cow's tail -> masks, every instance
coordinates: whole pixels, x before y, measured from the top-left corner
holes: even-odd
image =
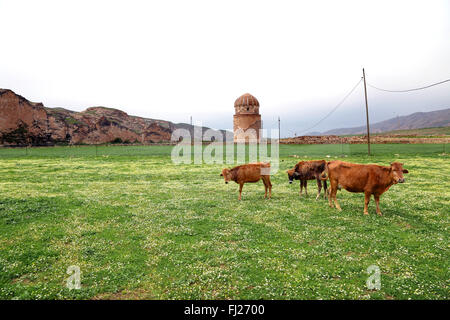
[[[329,177],[328,162],[325,161],[324,169],[320,175],[320,179],[323,180],[327,180]]]

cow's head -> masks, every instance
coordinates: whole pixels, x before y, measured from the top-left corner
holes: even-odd
[[[232,175],[231,174],[230,169],[224,168],[226,169],[223,169],[221,174],[219,175],[222,176],[223,176],[226,184],[228,184],[228,182],[232,179]]]
[[[297,177],[298,173],[297,172],[296,173],[294,169],[291,169],[286,171],[288,174],[289,184],[292,184],[293,180]]]
[[[406,173],[404,174],[408,173],[408,170],[407,169],[403,169],[403,163],[396,162],[392,162],[390,166],[390,170],[391,176],[395,184],[400,183],[404,183],[405,181],[403,174]]]

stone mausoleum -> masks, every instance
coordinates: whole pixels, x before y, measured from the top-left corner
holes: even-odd
[[[249,142],[248,131],[249,129],[253,129],[256,136],[257,141],[260,142],[260,130],[262,127],[261,116],[259,113],[259,102],[255,97],[248,93],[247,93],[237,98],[234,104],[235,109],[235,113],[233,119],[234,142],[242,141],[240,142]]]

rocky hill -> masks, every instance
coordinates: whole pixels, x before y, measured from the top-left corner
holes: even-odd
[[[120,143],[153,143],[170,142],[172,132],[178,128],[183,128],[193,132],[193,127],[187,124],[177,124],[167,121],[131,116],[120,110],[103,107],[91,107],[81,112],[72,111],[62,108],[47,108],[41,103],[34,103],[8,89],[0,89],[0,145],[20,146],[27,145],[41,146],[59,144],[85,144]]]
[[[406,116],[402,116],[371,124],[370,127],[372,133],[378,133],[397,130],[404,130],[437,127],[443,127],[450,126],[450,108],[429,112],[417,112]],[[366,126],[361,126],[359,127],[334,129],[324,132],[323,135],[341,135],[366,134]]]

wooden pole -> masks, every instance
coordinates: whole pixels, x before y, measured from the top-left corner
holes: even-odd
[[[192,132],[191,141],[191,145],[195,144],[194,143],[194,140],[195,130],[193,126],[192,120],[192,116],[190,116],[190,125],[191,127],[189,131]]]
[[[278,117],[278,127],[279,133],[278,131],[279,135],[279,143],[281,138],[280,127],[280,117]]]
[[[370,146],[370,133],[369,122],[368,105],[367,90],[366,85],[366,81],[364,67],[363,70],[364,88],[365,97],[366,113],[367,132],[368,151],[368,155],[370,156],[371,155]]]

